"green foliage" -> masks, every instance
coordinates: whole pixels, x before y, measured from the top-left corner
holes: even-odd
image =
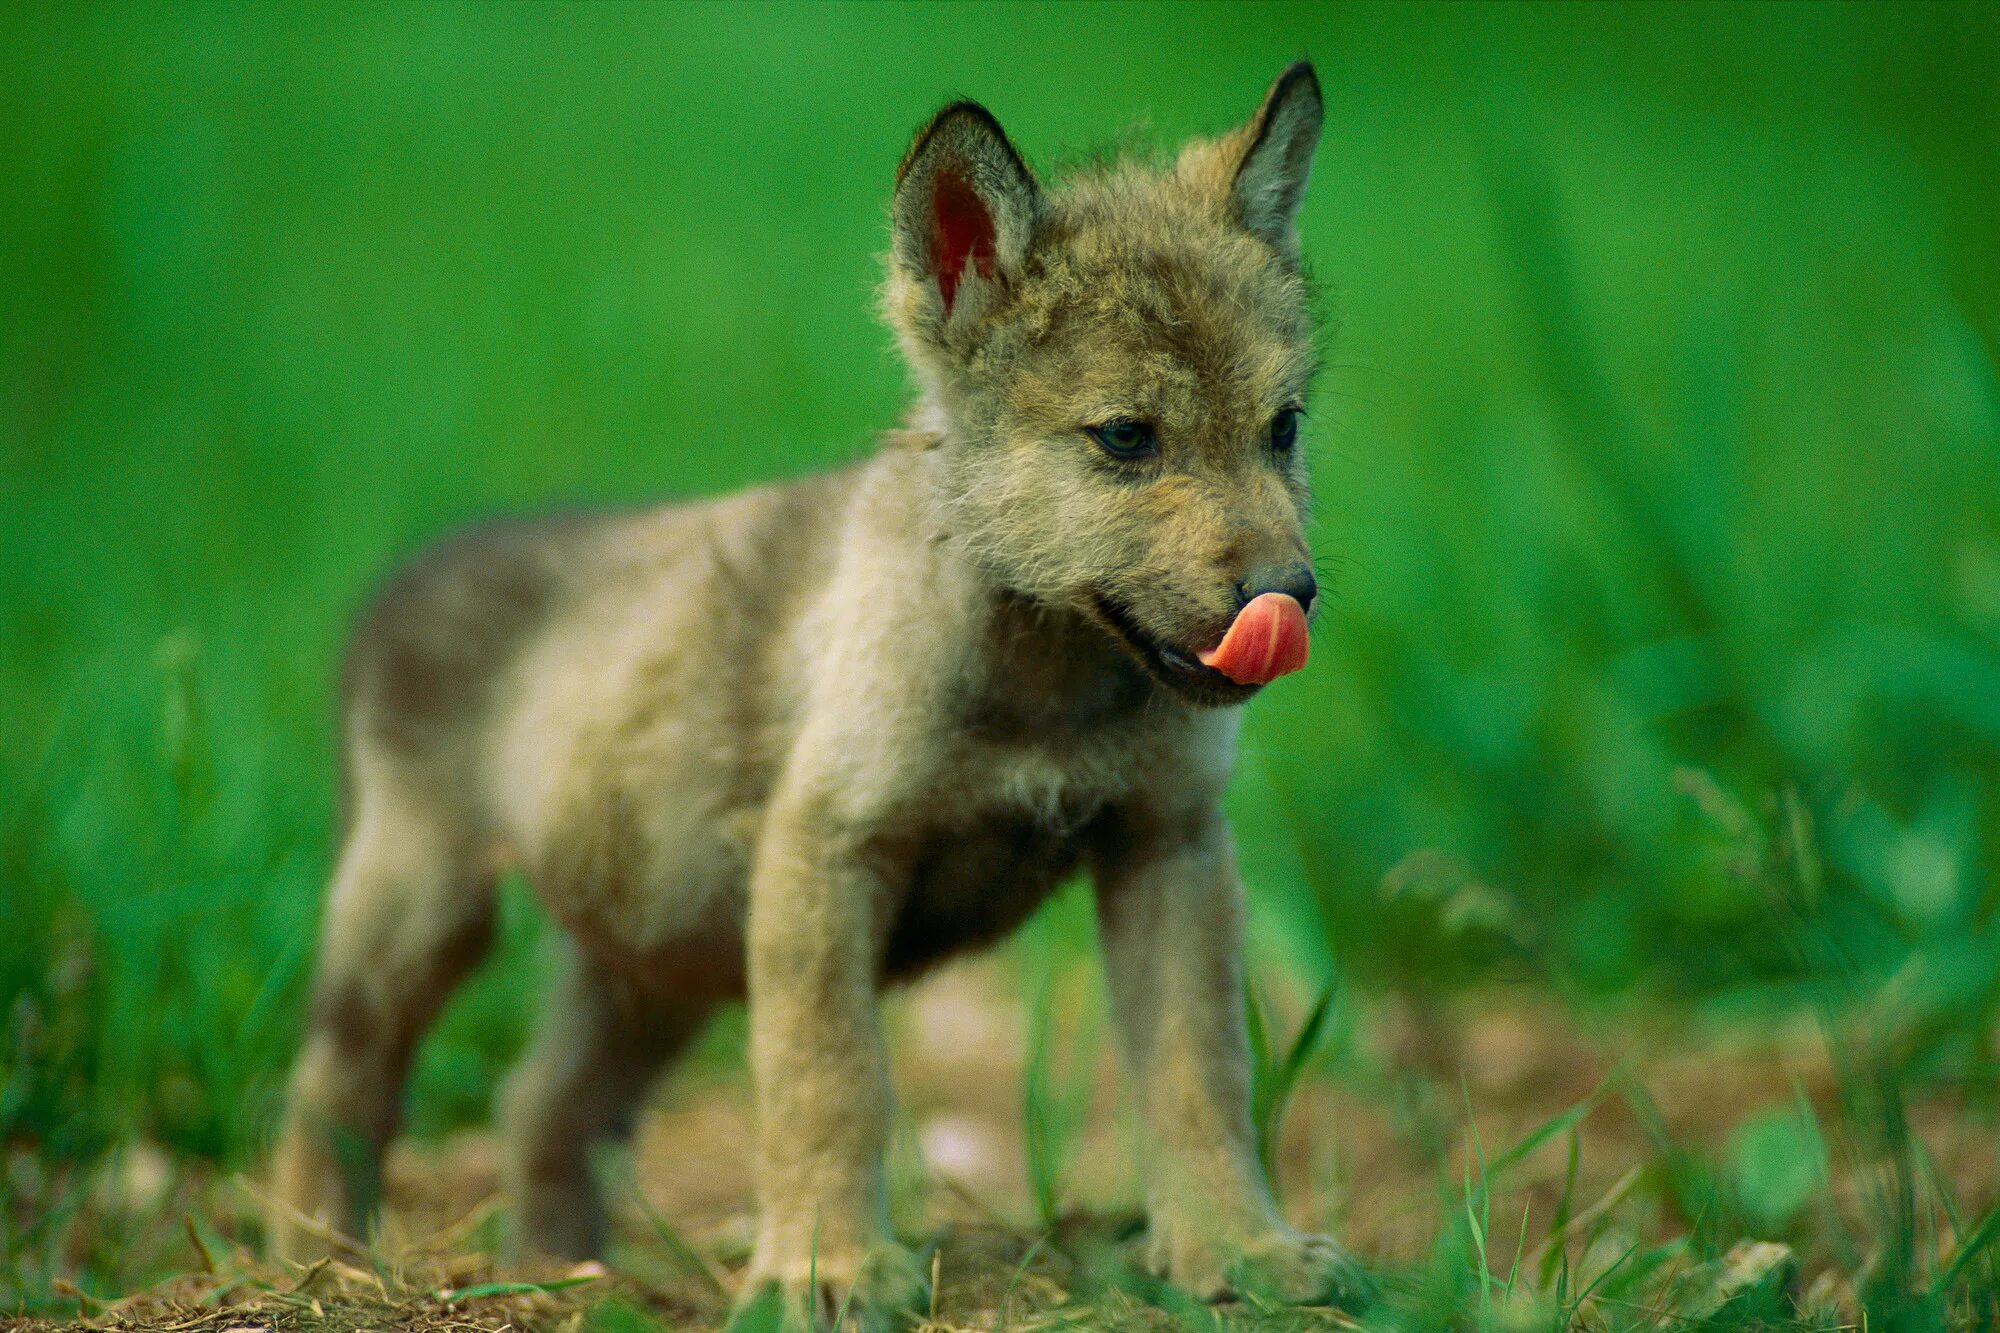
[[[1064,1180],[1090,1100],[1090,1073],[1095,1052],[1094,1023],[1080,1031],[1073,1027],[1067,1034],[1067,1060],[1057,1046],[1063,1035],[1058,1029],[1054,979],[1047,976],[1033,994],[1022,1096],[1025,1160],[1036,1223],[1043,1234],[1053,1231],[1061,1220]]]
[[[733,1311],[727,1326],[729,1333],[785,1333],[787,1326],[782,1292],[773,1284]]]
[[[615,1297],[598,1303],[585,1310],[580,1326],[582,1333],[658,1333],[666,1327],[661,1322],[624,1300]]]
[[[1788,1108],[1762,1113],[1738,1126],[1728,1143],[1726,1177],[1738,1206],[1751,1223],[1751,1234],[1769,1235],[1778,1233],[1805,1209],[1825,1183],[1827,1166],[1825,1146],[1812,1115]]]
[[[1251,1069],[1251,1112],[1257,1138],[1258,1154],[1268,1180],[1276,1181],[1275,1157],[1279,1124],[1301,1076],[1320,1048],[1337,994],[1337,985],[1329,985],[1311,1006],[1288,1045],[1282,1051],[1274,1047],[1264,1004],[1254,984],[1245,983],[1245,1001]]]

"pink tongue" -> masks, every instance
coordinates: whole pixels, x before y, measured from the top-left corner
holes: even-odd
[[[1260,594],[1243,607],[1217,647],[1199,652],[1199,660],[1240,685],[1261,685],[1305,666],[1309,656],[1309,635],[1304,610],[1292,596],[1276,592]]]

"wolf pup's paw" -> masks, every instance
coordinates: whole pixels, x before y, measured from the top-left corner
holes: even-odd
[[[1347,1251],[1327,1236],[1286,1230],[1245,1246],[1229,1269],[1229,1286],[1236,1294],[1290,1304],[1330,1304],[1351,1308],[1366,1305],[1373,1295],[1373,1283],[1364,1269]]]
[[[896,1333],[910,1325],[910,1316],[923,1310],[929,1298],[929,1280],[921,1256],[900,1245],[885,1243],[855,1255],[823,1254],[777,1272],[751,1273],[730,1326],[731,1333],[875,1333]]]
[[[1367,1304],[1373,1296],[1373,1283],[1359,1263],[1331,1238],[1283,1229],[1234,1245],[1210,1237],[1199,1240],[1155,1238],[1148,1253],[1151,1270],[1199,1298],[1214,1301],[1236,1296],[1294,1305],[1332,1304],[1353,1309]]]

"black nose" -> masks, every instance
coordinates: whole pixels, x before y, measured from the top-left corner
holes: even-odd
[[[1310,611],[1317,595],[1317,584],[1311,567],[1302,564],[1287,566],[1268,566],[1252,570],[1244,582],[1237,584],[1239,608],[1260,595],[1273,592],[1285,594],[1295,599],[1303,609]]]

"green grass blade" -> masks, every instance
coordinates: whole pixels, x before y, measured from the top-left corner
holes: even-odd
[[[481,1283],[462,1288],[439,1289],[435,1294],[435,1299],[448,1303],[497,1297],[553,1293],[589,1284],[601,1280],[597,1275],[581,1275],[540,1282],[517,1282],[501,1281]]]
[[[1955,1288],[1971,1264],[2000,1240],[2000,1204],[1995,1204],[1983,1217],[1957,1248],[1950,1263],[1939,1276],[1932,1288],[1932,1295],[1941,1299]]]

